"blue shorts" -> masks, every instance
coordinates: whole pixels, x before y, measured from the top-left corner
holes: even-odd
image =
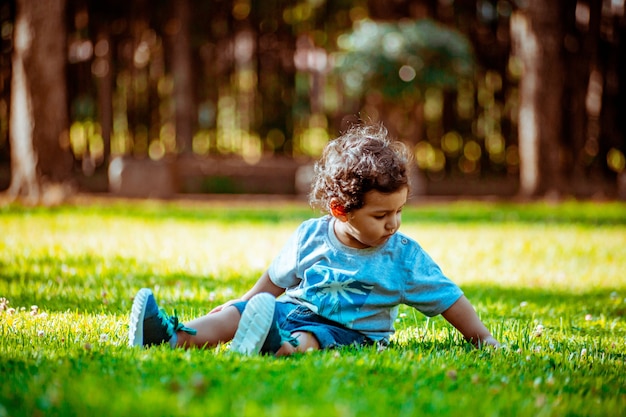
[[[330,349],[342,346],[353,345],[359,346],[373,344],[372,340],[361,333],[357,331],[349,329],[342,325],[318,315],[305,306],[300,305],[290,302],[285,302],[277,301],[276,304],[275,316],[279,327],[291,333],[298,332],[307,332],[313,335],[317,340],[321,349]],[[242,314],[248,301],[242,301],[232,304]]]

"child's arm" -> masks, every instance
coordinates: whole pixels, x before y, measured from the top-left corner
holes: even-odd
[[[473,307],[464,295],[460,297],[452,306],[441,314],[445,319],[462,333],[465,338],[479,348],[483,346],[488,345],[495,347],[499,347],[499,342],[493,337],[489,331],[481,321]]]
[[[240,300],[248,300],[257,294],[265,292],[273,295],[277,297],[283,293],[285,289],[274,284],[270,278],[268,271],[266,270],[251,289],[242,296]]]
[[[270,293],[276,297],[280,295],[284,292],[284,288],[279,287],[274,284],[271,280],[269,276],[268,271],[265,271],[250,290],[245,293],[241,298],[229,301],[213,309],[210,313],[214,313],[222,310],[226,307],[236,302],[249,300],[251,298],[255,295],[263,292]]]

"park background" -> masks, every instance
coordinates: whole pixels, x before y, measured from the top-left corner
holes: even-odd
[[[55,204],[80,192],[166,198],[183,195],[236,194],[298,194],[306,191],[310,165],[326,143],[355,121],[383,122],[392,135],[414,148],[416,166],[416,196],[475,196],[615,199],[626,197],[626,87],[625,6],[623,0],[540,1],[438,0],[318,0],[253,2],[249,0],[171,1],[10,0],[0,4],[0,187],[11,200],[18,198],[34,203]]]
[[[501,416],[626,416],[626,217],[625,122],[625,0],[429,0],[305,0],[299,1],[199,0],[8,0],[0,4],[0,416],[338,416],[374,415]],[[137,349],[128,348],[128,313],[138,288],[152,287],[161,307],[186,322],[249,290],[301,221],[316,215],[303,198],[311,165],[326,142],[357,120],[380,122],[415,151],[415,199],[403,209],[402,231],[417,240],[471,300],[479,316],[503,345],[498,349],[474,349],[441,317],[428,318],[403,305],[388,349],[352,347],[281,358],[231,355],[226,346],[199,350]]]

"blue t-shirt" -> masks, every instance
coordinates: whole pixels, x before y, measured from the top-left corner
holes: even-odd
[[[459,287],[444,275],[439,267],[415,240],[399,232],[395,233],[386,243],[378,247],[359,249],[348,247],[340,242],[334,232],[334,217],[328,216],[307,220],[300,225],[271,264],[268,271],[271,280],[280,287],[285,288],[285,295],[279,300],[293,302],[306,306],[319,315],[362,333],[374,340],[387,339],[394,331],[394,324],[400,303],[411,306],[428,316],[433,316],[443,313],[463,295]]]

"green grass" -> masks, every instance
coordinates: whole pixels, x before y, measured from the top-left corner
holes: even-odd
[[[626,414],[626,205],[618,203],[505,204],[468,202],[412,205],[405,210],[402,230],[416,238],[465,292],[488,327],[505,346],[498,350],[474,350],[440,317],[429,319],[403,306],[392,345],[382,353],[370,348],[315,352],[290,358],[242,357],[228,353],[225,346],[208,350],[131,349],[126,347],[127,318],[132,296],[142,285],[154,288],[161,305],[171,312],[175,307],[184,321],[248,290],[300,221],[316,214],[300,202],[231,203],[211,202],[165,203],[99,200],[95,203],[46,209],[11,206],[0,207],[0,295],[10,302],[0,309],[0,416],[359,416],[461,415],[480,416],[614,416]]]

